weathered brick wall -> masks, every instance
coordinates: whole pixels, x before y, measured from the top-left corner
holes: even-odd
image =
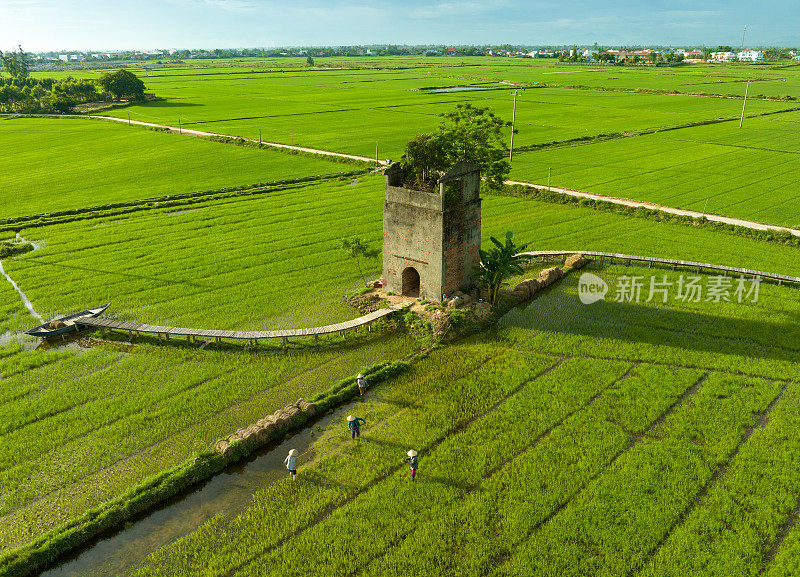
[[[443,221],[441,211],[434,210],[412,205],[386,201],[384,208],[383,276],[387,283],[387,290],[398,294],[402,293],[402,273],[408,267],[414,267],[420,275],[420,297],[430,300],[440,300],[441,271],[442,263],[442,227]]]
[[[444,256],[442,293],[450,294],[470,283],[472,270],[479,262],[481,214],[481,208],[480,198],[468,205],[445,213],[445,233],[443,241]]]
[[[457,173],[458,179],[451,179],[444,183],[436,193],[412,190],[390,185],[388,175],[384,208],[383,278],[387,281],[387,291],[402,294],[402,273],[408,267],[414,267],[420,275],[420,297],[427,300],[440,301],[442,294],[449,294],[469,283],[472,270],[479,262],[481,214],[481,201],[479,197],[480,176],[477,172]],[[446,205],[445,198],[451,200]]]

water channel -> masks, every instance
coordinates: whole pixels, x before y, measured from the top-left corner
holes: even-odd
[[[133,519],[127,526],[100,536],[81,549],[65,556],[57,561],[57,565],[39,574],[42,577],[93,577],[128,574],[157,549],[192,532],[206,521],[220,514],[230,520],[249,504],[254,493],[288,475],[283,462],[289,450],[294,448],[300,452],[300,464],[312,456],[311,443],[320,436],[319,429],[324,430],[331,425],[346,428],[346,417],[358,400],[339,407],[332,412],[309,422],[308,426],[285,440],[271,443],[254,452],[249,458],[230,466],[206,481],[195,486],[158,507]]]
[[[25,294],[5,270],[1,260],[0,263],[0,272],[12,286],[19,295],[24,305],[31,314],[41,322],[43,323],[44,321],[43,317],[35,310],[31,302]],[[17,232],[16,240],[23,242],[29,242],[22,238]],[[32,242],[30,243],[33,247],[33,250],[37,250],[41,246]]]

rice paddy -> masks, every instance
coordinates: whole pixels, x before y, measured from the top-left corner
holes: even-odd
[[[675,288],[685,271],[589,265],[610,286],[606,299],[589,306],[579,303],[577,272],[504,316],[494,330],[430,351],[405,373],[371,388],[359,410],[368,423],[357,443],[337,421],[317,432],[296,480],[269,482],[237,514],[209,517],[197,530],[126,565],[129,575],[494,575],[794,575],[800,542],[798,460],[798,288],[761,283],[757,300],[616,300],[615,289],[626,278]],[[360,235],[371,248],[381,248],[384,181],[382,174],[313,178],[354,169],[340,162],[225,144],[92,120],[19,118],[0,120],[0,142],[25,162],[0,161],[0,218],[76,210],[82,217],[71,222],[20,224],[18,233],[39,248],[1,263],[45,319],[110,301],[108,315],[121,320],[225,330],[292,328],[339,322],[359,315],[342,297],[363,284],[357,265],[340,250],[340,239]],[[800,151],[792,102],[753,98],[742,130],[734,119],[741,110],[741,99],[694,96],[687,93],[741,94],[748,77],[766,97],[800,96],[800,79],[794,69],[716,67],[588,70],[532,61],[395,58],[330,61],[331,69],[306,69],[298,61],[204,62],[149,71],[147,89],[166,99],[106,114],[255,138],[366,155],[397,158],[407,138],[435,127],[438,115],[460,102],[485,105],[510,118],[511,91],[520,85],[513,178],[544,184],[550,167],[554,184],[797,227],[794,156]],[[310,397],[375,363],[405,358],[423,345],[411,334],[386,327],[311,347],[236,347],[88,337],[65,346],[41,347],[18,332],[37,323],[5,279],[0,282],[0,557],[34,541],[61,525],[209,449],[214,441],[302,397]],[[797,248],[707,228],[528,198],[484,194],[482,208],[483,242],[510,231],[531,250],[595,250],[701,261],[800,276]],[[170,204],[143,203],[133,212],[107,214],[91,206],[170,196]],[[409,447],[421,451],[418,478],[413,483],[402,459]],[[249,192],[181,200],[179,194],[245,187]],[[424,88],[463,85],[491,90],[431,93]],[[368,279],[381,275],[379,258],[364,262]]]

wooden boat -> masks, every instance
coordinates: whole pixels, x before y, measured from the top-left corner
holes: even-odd
[[[88,309],[53,320],[26,331],[26,334],[43,338],[49,338],[77,331],[77,327],[75,321],[83,317],[97,317],[109,307],[110,303]]]

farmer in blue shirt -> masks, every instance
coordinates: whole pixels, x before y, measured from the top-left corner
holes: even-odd
[[[288,470],[291,475],[293,482],[296,478],[297,470],[297,461],[298,451],[295,449],[291,449],[284,461],[284,462]]]
[[[366,424],[365,420],[361,418],[350,415],[347,418],[349,428],[353,439],[357,439],[360,435],[360,428],[361,424]]]
[[[410,465],[412,482],[415,480],[415,476],[418,466],[418,452],[412,449],[407,452],[408,457],[404,461]]]

